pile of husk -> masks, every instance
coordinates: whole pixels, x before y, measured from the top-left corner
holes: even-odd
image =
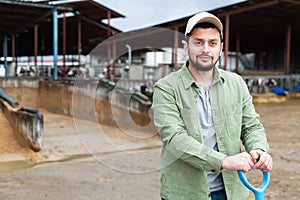
[[[285,95],[279,95],[271,92],[262,94],[252,93],[253,101],[254,104],[261,103],[278,103],[288,101],[286,100],[291,99],[300,98],[300,91],[292,91],[292,92]]]

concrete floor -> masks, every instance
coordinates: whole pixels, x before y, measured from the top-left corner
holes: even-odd
[[[124,130],[88,121],[78,120],[68,116],[54,114],[44,110],[40,110],[44,115],[45,129],[43,150],[37,154],[25,152],[2,152],[2,158],[7,158],[0,162],[0,199],[10,200],[27,199],[37,200],[44,199],[51,199],[75,200],[79,199],[122,200],[148,200],[159,199],[159,170],[161,142],[157,136],[150,133],[137,133],[133,131]],[[300,109],[299,111],[300,99],[279,103],[257,104],[256,108],[266,129],[271,148],[270,152],[274,160],[274,168],[271,174],[271,183],[265,194],[265,200],[299,199],[300,175],[298,168],[300,163],[299,157],[300,147],[299,143],[300,139],[299,127]],[[254,185],[260,184],[260,174],[250,172],[249,179]]]

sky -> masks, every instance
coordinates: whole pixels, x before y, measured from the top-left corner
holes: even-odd
[[[110,24],[114,27],[124,32],[134,30],[151,26],[189,16],[202,11],[209,11],[217,8],[222,7],[244,1],[245,0],[94,0],[101,4],[125,16],[125,18],[121,18],[111,19]],[[103,22],[107,24],[107,20]]]

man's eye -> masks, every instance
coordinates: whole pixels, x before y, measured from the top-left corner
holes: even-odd
[[[211,42],[211,46],[214,46],[218,44],[217,42]]]

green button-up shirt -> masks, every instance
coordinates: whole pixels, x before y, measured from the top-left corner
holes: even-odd
[[[234,155],[241,152],[241,140],[247,152],[257,148],[267,151],[269,147],[267,141],[266,134],[252,103],[252,98],[244,81],[241,77],[236,74],[216,68],[214,68],[214,77],[210,89],[210,97],[213,121],[215,128],[219,151],[216,151],[203,145],[203,141],[197,108],[198,94],[198,88],[186,65],[183,65],[181,69],[159,80],[154,87],[154,91],[152,108],[153,112],[154,123],[158,131],[163,144],[161,159],[161,197],[167,200],[203,200],[210,199],[210,193],[206,175],[206,171],[210,171],[222,174],[228,200],[241,200],[247,198],[248,192],[239,179],[236,171],[226,170],[221,170],[221,164],[223,159],[228,155]]]

